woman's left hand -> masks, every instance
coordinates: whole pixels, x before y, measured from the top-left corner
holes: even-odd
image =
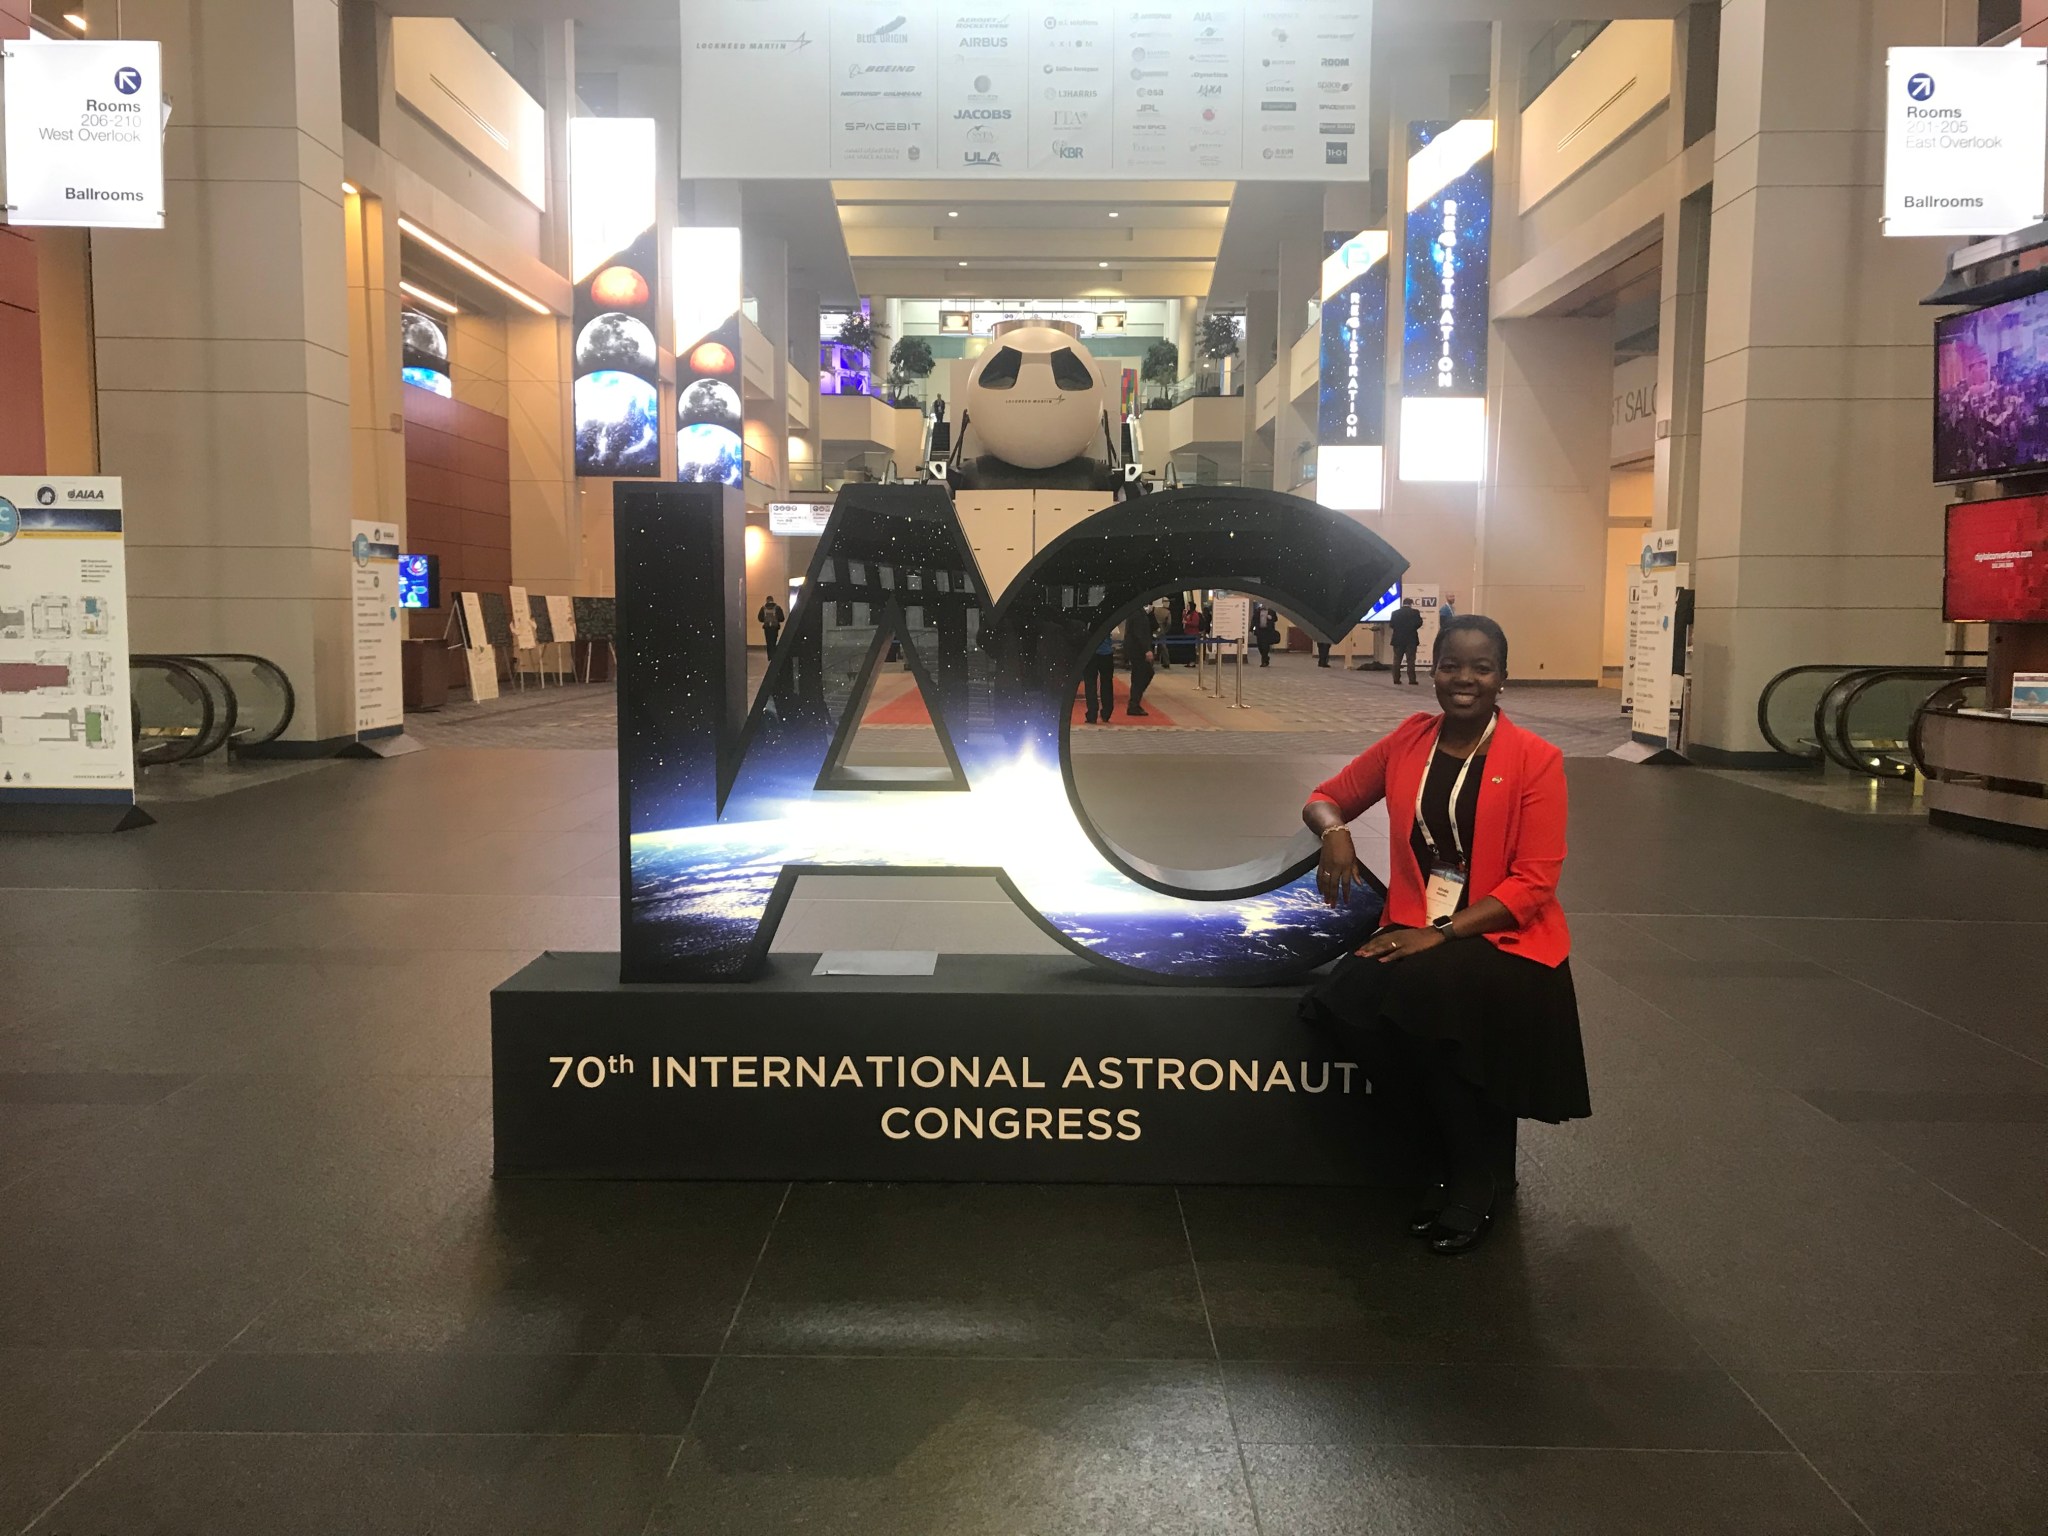
[[[1445,936],[1435,928],[1420,929],[1394,929],[1377,934],[1355,952],[1360,957],[1387,963],[1410,957],[1445,943]]]

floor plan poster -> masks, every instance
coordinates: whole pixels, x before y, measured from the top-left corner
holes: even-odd
[[[388,735],[403,729],[403,693],[401,679],[401,614],[398,591],[399,530],[392,525],[357,520],[353,523],[351,544],[356,733],[358,737]]]
[[[134,780],[120,479],[0,477],[0,800],[133,803]]]

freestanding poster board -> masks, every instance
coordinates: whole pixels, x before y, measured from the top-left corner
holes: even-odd
[[[472,592],[459,593],[458,610],[464,642],[465,660],[472,703],[478,703],[497,698],[499,693],[495,652],[489,636],[480,593]]]
[[[0,829],[121,831],[153,820],[136,807],[121,479],[112,477],[73,478],[0,477]]]
[[[358,740],[396,734],[403,730],[403,702],[401,682],[400,610],[397,583],[400,534],[394,525],[356,520],[351,541],[355,700],[355,730]]]

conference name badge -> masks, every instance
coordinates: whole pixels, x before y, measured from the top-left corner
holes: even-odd
[[[1427,880],[1425,892],[1426,917],[1432,923],[1439,919],[1454,916],[1458,910],[1465,891],[1466,873],[1460,869],[1440,864],[1432,867]]]

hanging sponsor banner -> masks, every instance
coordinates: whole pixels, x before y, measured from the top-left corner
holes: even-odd
[[[399,565],[401,534],[394,525],[356,520],[352,525],[351,556],[356,734],[360,738],[394,734],[403,729],[403,707]]]
[[[2033,48],[1902,48],[1887,51],[1884,233],[1888,236],[1987,236],[2004,234],[2048,218],[2043,185],[2048,179],[2048,50]]]
[[[164,225],[163,104],[160,50],[157,42],[9,41],[0,47],[0,84],[4,84],[5,204],[8,224],[159,229]]]
[[[660,374],[656,327],[660,299],[656,223],[656,129],[654,119],[582,118],[570,122],[572,320],[574,331],[575,474],[582,476],[655,478],[660,472]]]
[[[740,230],[728,227],[684,227],[672,232],[676,333],[678,480],[742,487],[746,471],[743,430],[741,339],[743,280]]]
[[[1403,480],[1475,482],[1481,478],[1484,458],[1490,288],[1489,264],[1494,126],[1491,120],[1473,119],[1456,122],[1416,122],[1408,126],[1408,187],[1405,244],[1401,473]]]
[[[132,641],[127,621],[121,479],[0,477],[0,802],[61,801],[133,804],[134,777],[128,657]]]
[[[1389,236],[1383,231],[1326,234],[1327,255],[1323,265],[1316,495],[1321,504],[1341,511],[1375,511],[1383,506]]]
[[[684,0],[681,171],[690,177],[1089,178],[1171,177],[1361,181],[1368,178],[1371,0],[1300,0],[1275,7],[1131,8],[1099,0],[1049,0],[1009,10],[860,0]]]

